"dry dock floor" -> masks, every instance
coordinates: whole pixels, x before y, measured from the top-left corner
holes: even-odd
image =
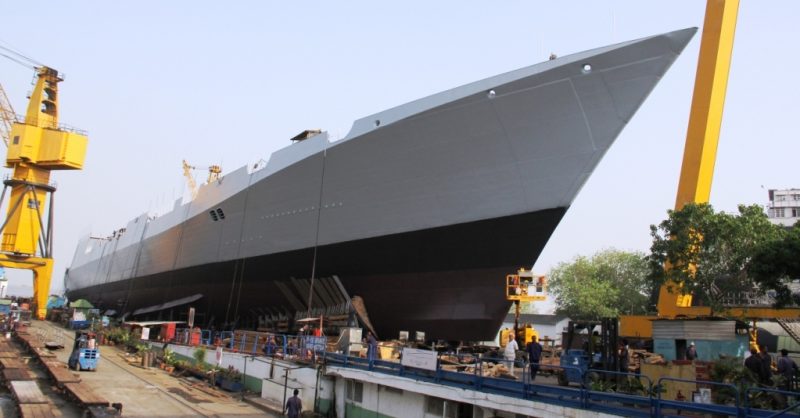
[[[237,418],[278,416],[266,412],[240,400],[238,395],[209,387],[207,383],[192,379],[174,377],[159,368],[144,368],[126,362],[124,352],[116,347],[102,346],[97,371],[84,371],[78,373],[85,385],[112,403],[120,402],[123,406],[122,417],[233,417]],[[31,360],[29,368],[36,377],[35,381],[53,406],[64,418],[81,417],[84,410],[54,391],[42,365]],[[55,341],[64,345],[65,349],[54,351],[59,361],[67,362],[75,332],[46,321],[32,321],[29,333],[36,335],[44,335],[47,341]],[[8,390],[0,390],[0,417],[18,417],[15,401]]]

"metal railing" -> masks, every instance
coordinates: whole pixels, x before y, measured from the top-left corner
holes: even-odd
[[[483,376],[484,362],[503,363],[501,358],[476,358],[471,373],[443,370],[440,361],[435,371],[407,367],[395,361],[375,360],[335,353],[325,352],[324,357],[325,364],[383,373],[457,387],[591,411],[629,417],[659,417],[693,413],[742,418],[755,417],[800,416],[791,412],[800,410],[800,404],[795,403],[787,407],[776,405],[781,410],[755,408],[746,401],[751,398],[750,392],[759,391],[781,394],[788,399],[800,397],[799,393],[763,388],[750,388],[744,398],[734,384],[661,377],[655,385],[649,377],[638,374],[594,369],[582,370],[578,367],[539,365],[539,372],[563,373],[569,371],[582,376],[579,383],[565,386],[537,383],[530,378],[530,364],[524,364],[521,380]],[[673,400],[662,398],[666,388],[671,382],[712,388],[712,393],[725,392],[731,398],[725,403],[709,403],[695,402],[691,399]],[[616,391],[607,391],[606,383],[612,385]]]
[[[742,388],[733,384],[662,377],[655,383],[648,377],[640,374],[565,366],[538,364],[538,375],[555,374],[579,376],[563,386],[531,379],[530,363],[522,363],[520,380],[483,375],[487,364],[508,364],[503,358],[467,353],[438,353],[436,370],[430,370],[404,366],[401,362],[366,358],[325,351],[324,337],[270,333],[263,334],[241,334],[239,340],[235,340],[231,331],[217,332],[202,330],[199,344],[209,345],[225,342],[224,349],[235,352],[294,360],[317,362],[321,361],[329,365],[375,372],[483,392],[513,397],[567,407],[629,417],[659,417],[693,413],[742,418],[800,417],[800,393],[761,387]],[[710,403],[694,402],[690,392],[685,400],[664,398],[665,387],[678,383],[710,388],[715,396]],[[763,402],[755,402],[759,397],[770,396],[780,400],[766,408]],[[441,361],[443,356],[458,359],[457,363]],[[442,368],[445,363],[463,371],[453,371]],[[178,340],[170,343],[179,344],[192,342]]]

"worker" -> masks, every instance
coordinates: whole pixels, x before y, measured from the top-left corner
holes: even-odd
[[[302,407],[302,403],[298,396],[299,392],[299,389],[294,389],[292,397],[288,399],[284,409],[284,413],[290,418],[299,418],[301,415]]]
[[[505,347],[504,352],[504,358],[508,366],[510,374],[514,376],[514,365],[516,358],[516,352],[518,349],[518,345],[514,338],[513,332],[508,335],[508,341]]]
[[[781,355],[777,362],[777,371],[783,378],[780,388],[787,391],[791,390],[791,386],[794,376],[798,369],[797,364],[792,359],[788,357],[788,349],[780,349]]]
[[[745,368],[751,372],[759,382],[763,373],[762,368],[762,363],[757,351],[756,347],[750,347],[750,356],[745,359],[744,364]]]
[[[376,339],[370,330],[368,331],[367,342],[368,349],[367,353],[367,357],[369,361],[374,361],[377,357],[378,344]]]
[[[269,335],[268,334],[266,343],[263,350],[265,355],[272,355],[275,353],[275,349],[276,347],[275,342],[273,336]]]
[[[686,360],[688,360],[692,361],[697,359],[697,354],[696,347],[694,342],[691,342],[685,353]]]
[[[769,385],[772,383],[772,365],[773,361],[772,357],[768,352],[768,347],[765,345],[761,345],[759,354],[762,364],[762,368],[761,383]]]
[[[621,345],[618,353],[619,359],[619,371],[623,373],[629,373],[629,347],[627,339],[622,339]]]
[[[528,354],[530,370],[530,378],[532,382],[534,381],[538,372],[539,368],[539,363],[541,358],[541,354],[543,349],[541,345],[537,340],[537,336],[533,335],[531,341],[527,345],[526,350]]]

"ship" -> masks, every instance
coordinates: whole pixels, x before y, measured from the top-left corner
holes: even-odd
[[[171,211],[155,216],[144,212],[107,237],[82,237],[64,279],[68,299],[87,299],[98,307],[129,319],[187,319],[188,308],[194,308],[194,325],[218,329],[272,327],[311,317],[347,313],[357,299],[368,323],[382,338],[396,338],[402,330],[431,340],[492,341],[510,307],[504,291],[506,275],[534,264],[562,217],[610,146],[696,32],[694,27],[560,57],[444,91],[356,120],[346,137],[333,141],[324,130],[305,130],[287,146],[272,153],[265,164],[242,167],[203,185],[193,199],[177,199]]]

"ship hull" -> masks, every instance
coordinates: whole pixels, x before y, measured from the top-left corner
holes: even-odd
[[[329,314],[351,297],[361,296],[372,323],[382,337],[395,337],[398,331],[422,331],[431,339],[492,340],[510,305],[504,294],[504,276],[534,263],[567,209],[605,153],[696,30],[688,29],[584,52],[486,79],[418,100],[356,121],[347,137],[331,143],[322,132],[274,153],[264,167],[255,170],[244,167],[202,187],[192,202],[177,201],[172,210],[156,218],[143,214],[106,239],[85,238],[80,242],[65,281],[69,298],[84,298],[129,317],[180,317],[188,305],[196,307],[200,326],[254,327],[258,319]]]
[[[264,313],[260,306],[286,312],[294,310],[286,296],[275,284],[293,278],[309,278],[314,267],[319,277],[337,277],[351,296],[359,296],[364,300],[369,317],[380,336],[395,337],[398,330],[421,331],[438,338],[454,340],[487,338],[496,332],[509,308],[504,296],[505,275],[516,270],[527,260],[539,253],[566,210],[562,208],[527,214],[318,247],[315,267],[313,248],[199,266],[69,291],[70,299],[87,298],[108,309],[129,310],[150,306],[156,301],[169,301],[196,294],[204,296],[191,305],[208,317],[200,319],[220,324],[247,321]],[[183,305],[163,310],[145,313],[145,317],[158,318],[185,319],[186,309]],[[293,296],[304,301],[309,295],[292,288]],[[497,237],[496,245],[486,245],[486,236]],[[468,263],[452,261],[466,259]]]

